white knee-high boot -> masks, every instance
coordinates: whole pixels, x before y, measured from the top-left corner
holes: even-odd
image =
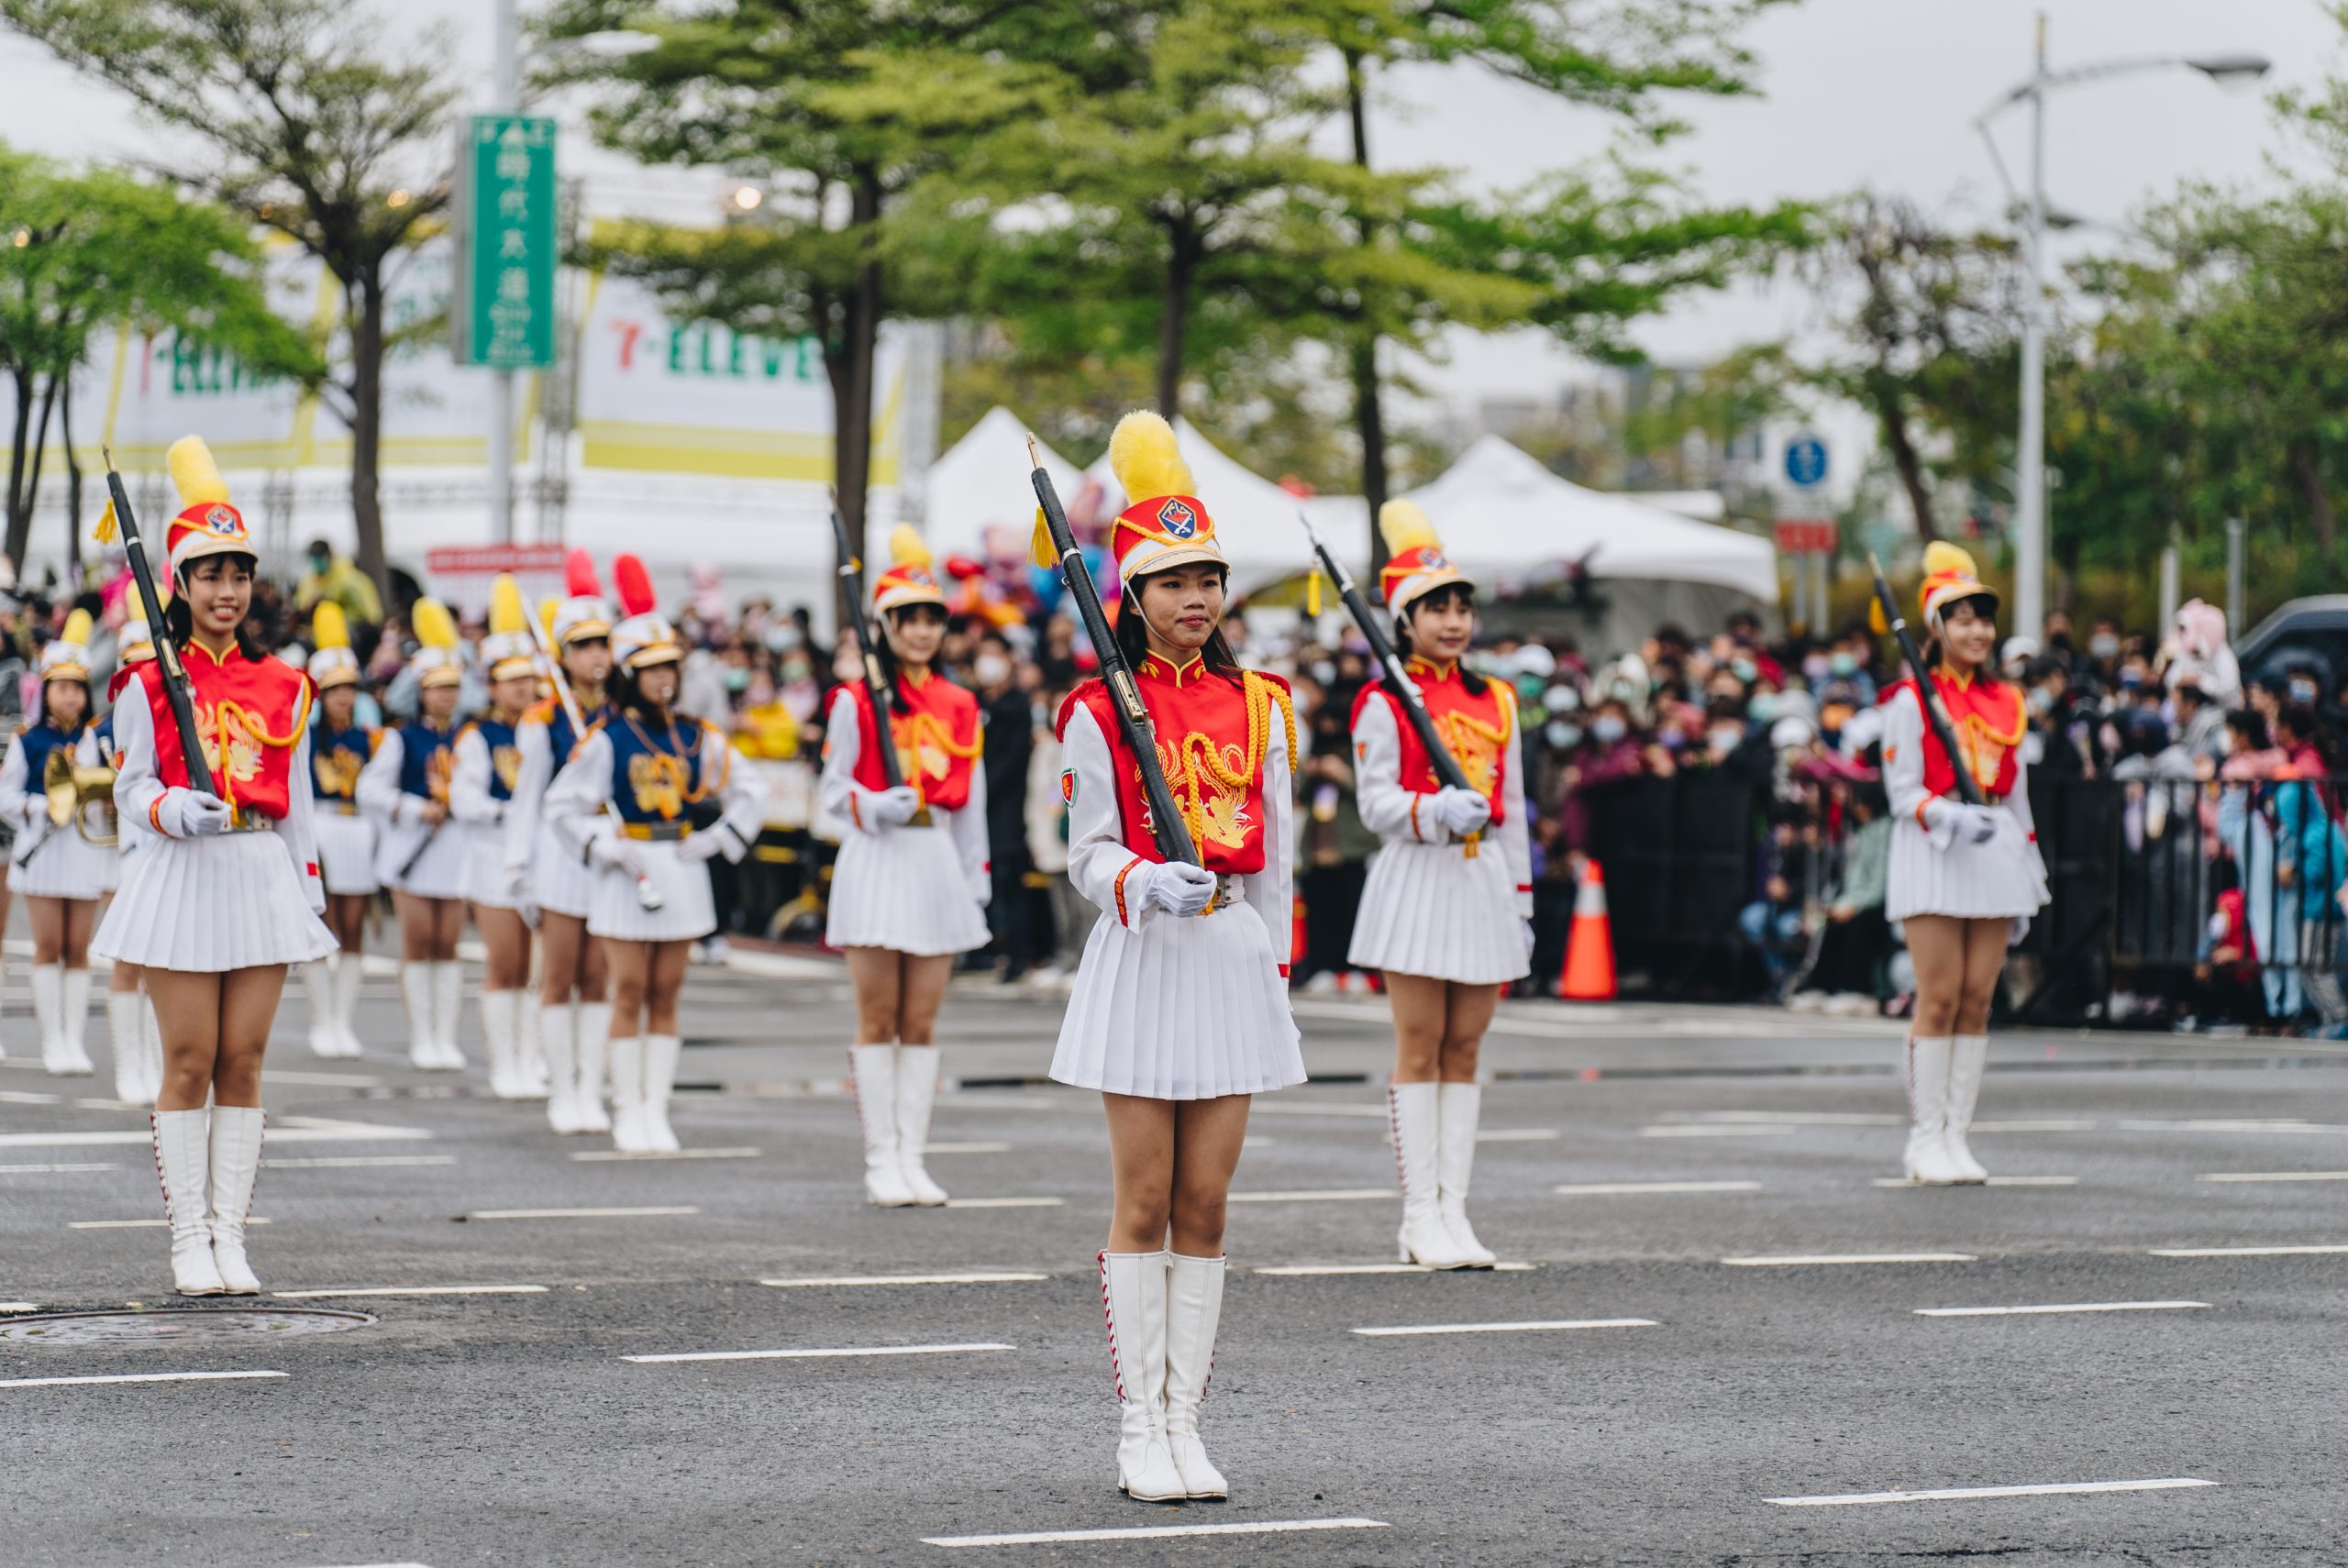
[[[1188,1496],[1183,1476],[1174,1463],[1166,1431],[1166,1403],[1168,1253],[1162,1250],[1147,1253],[1099,1253],[1103,1302],[1116,1394],[1122,1408],[1117,1459],[1120,1489],[1138,1501],[1167,1501]]]
[[[577,1043],[579,1088],[576,1108],[581,1132],[605,1133],[612,1131],[612,1123],[605,1107],[605,1089],[608,1064],[612,1009],[608,1002],[583,1002],[579,1005],[574,1037]]]
[[[1484,1268],[1495,1265],[1498,1257],[1479,1242],[1465,1212],[1476,1152],[1476,1141],[1480,1114],[1480,1086],[1471,1083],[1444,1083],[1439,1086],[1437,1164],[1439,1192],[1438,1205],[1443,1225],[1468,1266]]]
[[[576,1104],[581,1089],[578,1080],[578,1047],[574,1033],[578,1020],[578,1008],[567,1003],[539,1009],[537,1019],[540,1049],[548,1075],[548,1118],[550,1128],[559,1135],[583,1132]]]
[[[1444,1225],[1439,1204],[1438,1150],[1439,1085],[1430,1082],[1389,1086],[1390,1131],[1396,1159],[1403,1207],[1398,1246],[1401,1261],[1440,1269],[1465,1267],[1468,1261]]]
[[[1986,1184],[1989,1175],[1970,1151],[1967,1139],[1985,1072],[1988,1038],[1986,1034],[1953,1037],[1951,1050],[1945,1144],[1961,1185]]]
[[[408,1024],[410,1040],[408,1054],[411,1066],[423,1071],[441,1070],[433,1020],[435,965],[427,961],[405,961],[401,969],[401,987]]]
[[[522,1099],[545,1099],[551,1093],[551,1077],[543,1051],[543,1034],[538,1023],[541,1009],[539,991],[532,984],[516,992],[520,999],[517,1010],[515,1068]]]
[[[615,1150],[638,1154],[650,1148],[644,1113],[644,1072],[646,1043],[642,1037],[615,1038],[609,1043],[609,1069],[612,1084],[611,1131]]]
[[[498,1099],[526,1099],[526,1088],[518,1070],[518,1029],[521,992],[515,990],[485,990],[481,997],[481,1010],[492,1093]]]
[[[165,1204],[176,1292],[187,1296],[212,1296],[223,1293],[224,1284],[214,1256],[206,1197],[209,1168],[209,1110],[199,1110],[150,1112],[150,1136]]]
[[[460,1043],[462,1002],[462,966],[460,960],[439,961],[433,966],[433,1024],[436,1056],[446,1070],[461,1071],[469,1065]]]
[[[863,1142],[868,1200],[875,1206],[890,1208],[914,1206],[916,1195],[905,1180],[897,1122],[897,1046],[863,1044],[850,1046],[851,1083]]]
[[[333,1027],[337,1057],[355,1060],[363,1055],[363,1047],[355,1029],[355,1018],[363,976],[363,955],[345,952],[337,956],[332,977],[333,998]]]
[[[309,1013],[308,1043],[315,1056],[323,1059],[334,1059],[341,1054],[335,1028],[335,975],[329,959],[317,959],[303,966],[305,988]]]
[[[669,1117],[670,1103],[681,1055],[681,1039],[675,1035],[648,1035],[644,1038],[643,1098],[642,1125],[648,1152],[679,1153],[681,1145]]]
[[[0,1000],[4,1000],[5,997],[7,966],[5,955],[0,955]],[[0,1044],[0,1060],[6,1060],[6,1052],[4,1044]],[[5,1007],[0,1005],[0,1017],[5,1017]]]
[[[1170,1454],[1189,1498],[1221,1498],[1228,1496],[1228,1482],[1209,1460],[1199,1434],[1199,1414],[1211,1375],[1227,1267],[1225,1257],[1202,1258],[1171,1253],[1168,1271],[1166,1356],[1165,1430]]]
[[[938,1207],[947,1203],[947,1194],[926,1173],[925,1156],[940,1065],[938,1047],[899,1047],[896,1052],[895,1116],[899,1164],[917,1206]]]
[[[1953,1185],[1960,1175],[1951,1157],[1946,1140],[1952,1043],[1948,1037],[1910,1036],[1907,1046],[1907,1079],[1911,1113],[1911,1129],[1904,1157],[1905,1174],[1910,1181],[1924,1185]]]
[[[116,1098],[127,1102],[151,1105],[157,1091],[147,1083],[144,1030],[145,1001],[138,991],[108,991],[106,1000],[111,1050],[114,1058]]]
[[[40,1042],[43,1068],[52,1076],[72,1076],[77,1072],[66,1052],[62,1029],[62,966],[59,965],[35,965],[30,971],[30,989]]]
[[[61,1027],[66,1055],[75,1075],[91,1075],[95,1070],[86,1048],[86,1031],[92,979],[91,970],[85,967],[64,969],[61,978]]]
[[[245,1235],[263,1141],[264,1112],[260,1108],[214,1106],[209,1141],[212,1251],[227,1295],[257,1295],[260,1288],[246,1257]]]

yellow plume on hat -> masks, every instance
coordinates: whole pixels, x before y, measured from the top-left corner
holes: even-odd
[[[1419,505],[1406,500],[1390,500],[1381,507],[1379,519],[1379,531],[1390,554],[1399,554],[1409,549],[1439,545],[1439,539],[1432,524]]]
[[[1195,481],[1180,451],[1175,432],[1162,416],[1146,410],[1129,413],[1121,419],[1113,433],[1107,456],[1129,506],[1161,496],[1194,494]]]
[[[166,464],[181,499],[182,509],[207,503],[226,503],[229,499],[229,490],[203,438],[191,434],[175,440],[167,450]]]
[[[528,629],[527,614],[519,584],[512,575],[501,573],[493,580],[489,615],[489,631],[497,634],[526,633]]]
[[[87,610],[77,608],[69,614],[61,635],[61,640],[68,644],[87,647],[94,626],[93,617]]]
[[[554,641],[554,627],[562,602],[551,596],[542,600],[538,608],[539,623],[545,630],[549,643]]]
[[[1972,555],[1961,547],[1945,541],[1935,540],[1927,544],[1922,558],[1922,571],[1926,578],[1950,573],[1977,578],[1977,569]]]
[[[415,602],[411,612],[411,622],[420,646],[425,648],[455,649],[459,644],[458,629],[451,614],[446,606],[435,599],[424,598]]]
[[[919,531],[908,524],[899,523],[890,536],[890,547],[892,565],[897,567],[914,566],[928,568],[934,563],[934,556]]]
[[[312,636],[315,650],[321,651],[331,648],[348,648],[351,646],[346,615],[339,604],[332,600],[323,600],[314,609]]]

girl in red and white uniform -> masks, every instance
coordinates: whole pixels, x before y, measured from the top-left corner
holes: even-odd
[[[305,968],[311,1018],[310,1043],[315,1055],[333,1059],[360,1057],[363,1051],[354,1028],[362,973],[368,909],[380,888],[373,863],[376,851],[375,823],[359,807],[358,782],[380,743],[382,733],[356,722],[361,675],[340,605],[325,600],[313,612],[313,653],[306,664],[319,707],[311,739],[312,779],[321,874],[327,894],[327,923],[337,938],[339,952],[331,959]]]
[[[1400,654],[1442,741],[1472,788],[1443,788],[1390,677],[1360,691],[1352,718],[1358,804],[1364,825],[1385,840],[1369,865],[1348,958],[1356,968],[1383,970],[1398,1036],[1396,1064],[1389,1091],[1390,1129],[1404,1201],[1399,1245],[1401,1261],[1439,1268],[1493,1266],[1496,1256],[1478,1240],[1465,1212],[1480,1112],[1479,1045],[1505,985],[1528,975],[1532,936],[1531,865],[1516,708],[1512,691],[1464,668],[1476,628],[1474,588],[1445,558],[1432,526],[1413,503],[1389,502],[1379,522],[1391,555],[1379,578]]]
[[[879,1207],[943,1206],[948,1196],[926,1173],[924,1154],[939,1068],[934,1022],[956,955],[985,944],[991,885],[980,715],[975,696],[936,671],[934,661],[947,625],[944,596],[931,571],[931,555],[913,529],[901,525],[892,538],[892,566],[874,581],[872,611],[883,634],[879,657],[897,692],[887,727],[904,783],[889,789],[878,744],[874,697],[862,679],[841,686],[831,704],[820,790],[826,812],[847,825],[829,893],[826,944],[844,950],[857,1000],[858,1040],[849,1052],[864,1148],[868,1199]]]
[[[289,965],[323,959],[337,944],[318,917],[326,903],[313,834],[308,754],[312,689],[305,673],[260,651],[246,624],[257,562],[256,550],[203,443],[191,436],[174,444],[168,459],[185,507],[164,529],[165,558],[175,587],[164,629],[189,677],[195,724],[217,795],[194,791],[160,662],[141,666],[115,711],[122,762],[115,791],[123,837],[120,889],[92,944],[99,955],[140,966],[160,1020],[165,1059],[164,1083],[151,1117],[153,1145],[166,1204],[176,1288],[183,1295],[256,1294],[260,1287],[245,1254],[245,1231],[262,1143],[261,1062]]]
[[[1154,841],[1135,760],[1126,749],[1109,690],[1098,679],[1079,687],[1060,708],[1058,728],[1066,752],[1069,878],[1102,912],[1086,944],[1049,1072],[1055,1080],[1102,1092],[1107,1115],[1114,1186],[1110,1237],[1099,1258],[1121,1419],[1119,1486],[1136,1500],[1224,1497],[1229,1488],[1199,1441],[1199,1412],[1211,1371],[1224,1292],[1225,1205],[1253,1096],[1306,1078],[1286,987],[1292,941],[1294,719],[1286,684],[1239,667],[1219,628],[1228,567],[1170,428],[1156,414],[1135,413],[1118,424],[1109,455],[1128,502],[1111,532],[1123,591],[1115,631],[1154,723],[1158,760],[1203,865],[1163,862]]]
[[[60,825],[50,818],[45,781],[50,758],[61,754],[72,767],[97,765],[89,676],[92,616],[78,609],[39,655],[40,708],[32,723],[7,743],[5,761],[0,763],[0,812],[17,825],[8,873],[9,887],[27,900],[35,946],[30,982],[44,1067],[52,1076],[87,1076],[94,1070],[84,1043],[90,985],[89,945],[102,898],[115,886],[117,856],[114,848],[89,844],[72,820]]]
[[[1948,712],[1960,756],[1953,760],[1933,732],[1912,677],[1884,693],[1883,770],[1894,821],[1885,916],[1901,923],[1918,978],[1907,1066],[1911,1123],[1903,1163],[1908,1180],[1927,1185],[1978,1185],[1988,1178],[1966,1142],[1986,1066],[1988,1018],[2006,954],[2050,897],[2043,865],[2036,845],[2021,744],[2028,723],[2021,691],[1996,676],[1996,593],[1979,581],[1971,556],[1959,547],[1937,541],[1926,547],[1919,611],[1933,639],[1925,656],[1934,690]],[[1966,805],[1956,784],[1959,765],[1969,770],[1988,804]]]
[[[707,861],[720,853],[737,862],[759,833],[765,801],[748,767],[737,768],[725,733],[676,711],[683,649],[671,625],[657,611],[648,575],[637,557],[616,558],[613,571],[626,616],[612,632],[614,668],[610,710],[581,743],[547,793],[544,813],[579,857],[597,870],[588,929],[604,944],[613,1005],[608,1056],[613,1089],[612,1132],[622,1152],[677,1152],[668,1108],[681,1050],[677,1007],[692,943],[717,929]]]
[[[489,630],[478,648],[490,709],[457,732],[449,791],[450,812],[468,836],[465,895],[482,937],[486,958],[481,1006],[492,1093],[499,1099],[537,1099],[548,1094],[534,1041],[524,1040],[532,934],[524,912],[527,893],[506,872],[504,820],[521,768],[517,725],[539,691],[538,658],[517,582],[502,573],[493,584]]]
[[[162,1086],[162,1051],[159,1029],[138,965],[118,961],[111,965],[106,1006],[116,1067],[116,1099],[151,1108]],[[115,709],[139,666],[155,659],[154,640],[148,622],[134,592],[126,618],[118,629],[116,668],[108,683],[109,712],[93,731],[95,764],[120,770],[120,748],[115,737]],[[131,839],[116,816],[116,867],[108,881],[110,889],[120,886],[120,856]]]

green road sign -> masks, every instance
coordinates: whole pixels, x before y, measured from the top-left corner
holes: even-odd
[[[555,120],[517,115],[481,115],[471,117],[458,165],[460,173],[458,298],[451,315],[458,362],[513,370],[548,368],[556,361],[555,286],[558,252]]]

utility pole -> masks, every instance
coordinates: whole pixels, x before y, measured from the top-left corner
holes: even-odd
[[[493,542],[508,546],[514,542],[514,443],[515,373],[499,367],[491,370],[487,473]],[[518,0],[495,0],[493,31],[493,76],[492,113],[512,114],[520,107]]]
[[[2016,610],[2013,631],[2034,638],[2041,635],[2045,611],[2044,579],[2047,541],[2044,461],[2044,293],[2043,252],[2045,239],[2044,136],[2047,23],[2043,12],[2037,16],[2032,72],[2028,88],[2032,116],[2030,188],[2024,238],[2026,271],[2021,376],[2021,417],[2016,556]]]

